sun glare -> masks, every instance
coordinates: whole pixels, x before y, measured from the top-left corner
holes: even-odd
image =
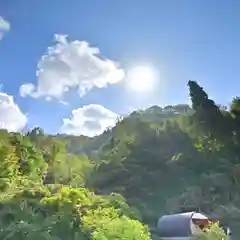
[[[151,91],[154,87],[154,84],[156,80],[155,71],[151,67],[145,66],[138,66],[129,70],[127,76],[127,81],[130,88],[136,91],[143,92],[147,92]]]

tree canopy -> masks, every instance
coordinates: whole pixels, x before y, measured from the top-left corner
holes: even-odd
[[[158,218],[164,214],[179,212],[185,209],[199,209],[207,214],[219,216],[225,222],[233,228],[237,237],[239,233],[240,217],[240,104],[239,96],[234,98],[229,107],[223,108],[212,100],[201,86],[196,81],[189,81],[188,86],[192,105],[182,104],[163,106],[153,106],[147,109],[135,111],[128,116],[118,120],[115,127],[106,130],[102,135],[91,138],[85,136],[47,135],[41,128],[37,127],[26,133],[9,133],[4,130],[0,131],[0,238],[8,240],[33,239],[49,240],[58,239],[70,240],[85,239],[101,240],[106,239],[151,239],[150,232],[154,232]]]

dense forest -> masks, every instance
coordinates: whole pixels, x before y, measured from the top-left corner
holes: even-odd
[[[189,209],[198,209],[210,215],[219,217],[231,227],[235,235],[239,235],[240,217],[240,98],[236,97],[232,101],[230,106],[225,107],[219,105],[209,98],[206,92],[194,81],[188,82],[191,107],[186,104],[165,107],[153,106],[147,109],[136,111],[117,122],[115,127],[108,129],[101,135],[94,137],[58,135],[54,136],[46,135],[41,128],[35,128],[25,133],[10,133],[4,130],[0,130],[0,238],[8,240],[34,239],[49,240],[85,240],[89,239],[98,240],[117,239],[140,240],[151,239],[150,232],[154,231],[158,219],[162,214],[179,212]]]

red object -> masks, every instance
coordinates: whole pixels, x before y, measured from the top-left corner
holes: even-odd
[[[192,219],[194,223],[198,225],[198,226],[202,225],[205,226],[212,222],[218,222],[219,220],[220,219],[215,219],[212,218],[208,219]]]
[[[219,219],[213,218],[209,218],[209,221],[212,222],[219,222],[221,220]]]

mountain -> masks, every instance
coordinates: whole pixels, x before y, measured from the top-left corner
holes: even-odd
[[[136,111],[118,121],[114,127],[95,137],[59,135],[53,136],[47,135],[38,127],[24,133],[9,133],[4,130],[0,131],[0,238],[14,240],[33,238],[44,240],[63,239],[99,240],[104,239],[133,239],[150,240],[150,231],[155,232],[158,218],[164,214],[180,212],[194,209],[198,209],[209,215],[218,217],[232,228],[234,238],[239,240],[240,209],[240,98],[234,98],[229,109],[219,107],[196,82],[188,81],[189,93],[192,103],[192,107],[182,104],[162,108],[158,106]],[[153,240],[158,238],[152,234]]]
[[[90,138],[85,136],[74,136],[62,134],[58,134],[57,136],[53,136],[65,142],[67,147],[67,150],[72,153],[85,153],[89,155],[95,156],[99,153],[99,149],[103,147],[116,133],[116,126],[110,129],[106,129],[101,135]],[[130,121],[136,121],[140,120],[152,123],[157,123],[160,121],[173,117],[190,113],[192,110],[189,105],[185,104],[180,104],[172,106],[169,105],[163,108],[159,106],[153,106],[144,110],[134,111],[129,116],[125,116],[123,120]]]
[[[193,108],[181,105],[181,109],[171,106],[163,108],[156,106],[143,110],[134,112],[120,122],[111,130],[112,134],[107,143],[103,145],[99,154],[99,163],[95,166],[90,178],[86,183],[87,187],[100,194],[108,194],[112,192],[117,192],[125,197],[130,206],[136,207],[141,213],[143,222],[154,228],[159,216],[170,213],[180,212],[184,209],[198,209],[212,216],[217,216],[232,227],[235,234],[239,235],[240,217],[240,184],[240,154],[239,150],[240,144],[240,107],[239,97],[234,99],[229,110],[220,107],[211,100],[200,86],[195,82],[189,81],[189,87]]]

